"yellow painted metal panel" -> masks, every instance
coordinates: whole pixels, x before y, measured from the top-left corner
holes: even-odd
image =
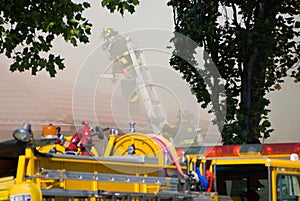
[[[249,164],[264,164],[266,166],[270,166],[270,163],[268,158],[262,157],[233,157],[229,158],[225,157],[223,158],[212,158],[213,163],[217,164],[218,165],[232,165]],[[209,160],[209,158],[206,158],[206,160]]]
[[[272,165],[270,166],[277,167],[288,168],[292,168],[297,169],[298,172],[300,172],[300,161],[283,160],[276,159],[271,159],[270,164]]]
[[[17,196],[23,197],[23,199],[21,198],[16,198],[12,200],[24,200],[24,198],[23,196],[30,196],[29,200],[37,201],[41,201],[42,199],[42,195],[40,189],[36,184],[32,183],[21,183],[23,184],[18,184],[11,186],[11,188],[9,190],[9,194],[10,196],[14,196],[19,197]]]
[[[6,177],[0,178],[0,199],[1,201],[5,200],[9,200],[9,193],[8,189],[13,185],[15,184],[15,178],[12,176],[8,176],[10,177]]]

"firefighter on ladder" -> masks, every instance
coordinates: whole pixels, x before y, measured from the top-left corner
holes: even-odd
[[[128,99],[132,103],[138,101],[139,99],[138,95],[134,91],[136,84],[135,76],[134,73],[130,73],[128,72],[134,68],[130,55],[128,51],[127,43],[129,39],[122,36],[118,32],[111,28],[104,28],[100,38],[103,38],[104,42],[102,45],[103,51],[104,49],[109,56],[109,59],[113,61],[112,71],[113,77],[113,81],[117,80],[116,79],[116,75],[119,74],[125,75],[124,79],[121,80],[121,84],[122,90],[124,97]],[[140,64],[140,52],[135,50],[135,52]]]

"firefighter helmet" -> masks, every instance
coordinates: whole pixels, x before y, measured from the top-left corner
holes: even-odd
[[[101,38],[106,38],[118,35],[118,32],[116,31],[112,28],[104,28],[101,34]]]

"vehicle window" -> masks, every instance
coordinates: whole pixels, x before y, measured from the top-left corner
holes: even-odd
[[[277,201],[298,201],[300,194],[300,188],[299,186],[300,176],[292,175],[278,175],[276,180],[277,192]]]
[[[253,187],[249,187],[249,182],[246,178],[242,180],[226,180],[225,183],[224,187],[226,188],[226,192],[223,191],[222,194],[229,195],[234,199],[241,200],[239,199],[246,200],[252,198],[251,200],[268,200],[268,188],[266,188],[268,184],[268,183],[267,179],[260,179],[256,181],[261,185],[259,186]]]
[[[216,171],[217,169],[217,190],[220,195],[224,195],[231,196],[232,200],[246,200],[257,201],[257,200],[261,201],[268,200],[268,179],[267,168],[262,165],[225,165],[223,166],[217,166]]]

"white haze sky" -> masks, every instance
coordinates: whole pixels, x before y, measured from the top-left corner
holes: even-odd
[[[100,34],[103,28],[112,27],[121,33],[130,32],[143,29],[157,29],[166,30],[172,32],[173,30],[173,19],[172,8],[167,6],[167,0],[141,0],[140,4],[133,15],[126,13],[123,17],[118,13],[112,14],[106,9],[101,7],[100,0],[93,0],[91,4],[91,8],[85,12],[85,16],[92,22],[93,26],[89,44],[79,46],[75,48],[59,39],[55,43],[54,52],[64,57],[66,66],[65,70],[58,72],[56,79],[62,79],[71,83],[75,80],[80,68],[89,56],[95,49],[99,48],[99,44],[101,43]],[[270,107],[272,111],[270,115],[272,125],[275,130],[272,135],[266,142],[300,142],[300,106],[299,102],[300,98],[300,84],[294,84],[291,79],[287,79],[280,91],[273,92],[267,96],[271,98],[271,103]],[[0,64],[4,64],[8,67],[8,61],[1,56]],[[41,73],[37,76],[43,76],[48,77],[45,73]],[[101,58],[98,60],[93,61],[101,64]],[[165,58],[165,63],[167,64],[169,58]]]

